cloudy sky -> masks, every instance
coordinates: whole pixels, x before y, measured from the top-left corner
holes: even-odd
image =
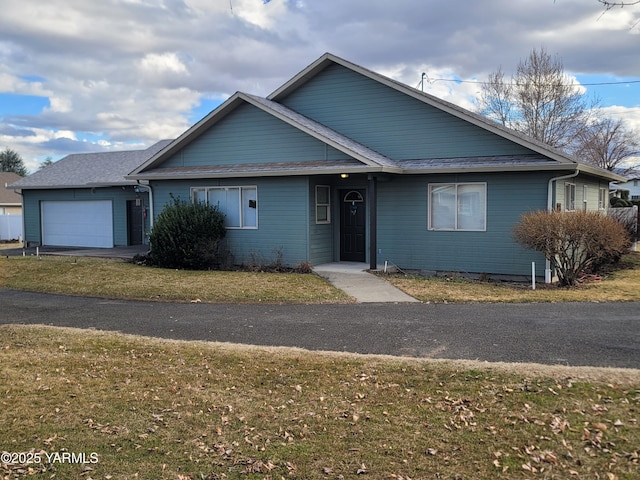
[[[630,127],[640,129],[640,5],[606,11],[597,0],[270,0],[39,0],[2,0],[0,19],[0,148],[10,147],[20,153],[31,172],[48,156],[55,160],[75,152],[144,148],[160,139],[174,138],[236,91],[267,95],[327,51],[418,88],[423,71],[426,75],[424,90],[472,110],[481,82],[500,65],[509,74],[532,49],[542,47],[562,60],[566,72],[600,98],[607,114],[623,117]],[[588,85],[609,82],[613,85]]]

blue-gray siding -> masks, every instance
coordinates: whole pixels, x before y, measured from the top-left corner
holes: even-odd
[[[287,97],[279,100],[282,104],[327,126],[387,156],[397,159],[447,158],[471,156],[524,154],[532,154],[530,150],[386,86],[341,66],[333,65],[322,72]]]
[[[218,123],[214,127],[162,164],[162,167],[172,167],[283,162],[338,160],[350,158],[338,150],[326,144],[249,104],[244,104]]]
[[[138,197],[142,199],[144,206],[148,207],[147,195],[143,193],[136,194],[132,187],[126,187],[123,191],[122,187],[111,187],[107,188],[81,189],[37,190],[23,190],[25,242],[42,244],[42,222],[40,205],[42,201],[77,201],[108,200],[112,201],[113,221],[113,245],[127,245],[128,241],[127,209],[127,200],[134,200]]]
[[[544,258],[538,253],[524,249],[512,239],[512,229],[524,212],[547,209],[547,185],[552,175],[548,173],[526,172],[518,173],[396,176],[386,174],[378,183],[378,263],[389,261],[403,268],[431,271],[448,271],[529,276],[532,261],[536,262],[537,276],[544,276]],[[294,265],[307,261],[315,265],[339,260],[340,208],[339,190],[346,188],[367,188],[368,183],[365,176],[352,175],[347,181],[340,180],[337,176],[287,177],[158,182],[153,185],[156,213],[171,201],[171,195],[186,199],[190,197],[190,187],[227,185],[232,186],[256,185],[258,189],[258,229],[228,230],[228,244],[236,263],[248,263],[257,258],[267,262],[274,261],[279,251],[285,264]],[[428,230],[428,184],[449,182],[482,182],[487,184],[487,208],[486,231],[478,232]],[[315,185],[331,185],[332,211],[330,224],[317,224],[315,217]],[[591,194],[597,194],[598,181],[581,176],[575,181],[579,185],[588,184]],[[597,209],[597,196],[590,195],[589,209]],[[563,182],[559,182],[559,192],[563,191]],[[367,239],[371,233],[367,226]]]
[[[308,261],[309,226],[309,187],[307,177],[294,177],[290,178],[254,178],[189,181],[153,182],[155,212],[159,213],[166,205],[171,203],[171,196],[186,200],[190,199],[190,187],[236,186],[257,186],[258,229],[227,229],[227,244],[233,256],[233,261],[238,264],[245,264],[257,259],[269,263],[275,260],[280,253],[284,262],[289,265],[295,265]]]
[[[310,178],[309,199],[309,204],[310,208],[309,215],[309,262],[314,265],[326,263],[330,263],[336,260],[335,237],[336,228],[339,229],[339,214],[336,210],[337,200],[336,193],[336,189],[331,186],[336,177],[326,176],[319,176]],[[330,193],[331,197],[331,223],[325,224],[316,224],[316,206],[315,189],[316,185],[326,185],[331,187]]]
[[[525,250],[512,240],[512,228],[524,212],[546,208],[546,190],[548,175],[532,174],[457,175],[417,176],[379,184],[378,191],[378,261],[388,260],[404,268],[437,271],[454,271],[474,273],[513,274],[526,275],[531,271],[531,262],[536,261],[538,275],[543,275],[544,258],[537,253]],[[487,182],[487,210],[486,231],[478,232],[452,231],[434,231],[428,229],[428,184],[443,182]]]

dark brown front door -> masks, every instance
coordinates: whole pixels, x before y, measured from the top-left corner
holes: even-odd
[[[135,200],[133,201],[127,201],[127,211],[128,233],[128,245],[141,245],[143,242],[143,208],[141,200]]]
[[[341,211],[340,216],[340,261],[366,262],[366,215],[365,190],[340,190]]]

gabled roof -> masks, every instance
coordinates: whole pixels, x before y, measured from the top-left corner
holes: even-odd
[[[342,66],[423,102],[431,106],[505,138],[554,160],[569,167],[574,166],[582,171],[601,176],[605,176],[615,181],[623,181],[622,177],[606,170],[583,163],[561,151],[521,133],[503,126],[487,118],[432,95],[408,86],[402,83],[336,56],[330,53],[326,53],[268,96],[267,99],[277,102],[302,86],[330,66],[336,64]]]
[[[12,172],[0,172],[0,206],[18,206],[22,205],[22,197],[12,189],[7,188],[7,186],[21,179],[22,177]]]
[[[18,189],[45,189],[68,188],[85,188],[136,185],[136,182],[125,178],[126,175],[169,144],[172,140],[162,140],[144,150],[138,150],[77,154],[72,154],[12,184],[9,188]]]
[[[371,171],[383,171],[401,173],[395,163],[389,158],[323,125],[280,104],[261,97],[241,92],[237,92],[227,101],[188,130],[165,149],[155,155],[131,173],[130,178],[148,178],[160,175],[167,178],[172,170],[177,177],[210,174],[224,170],[231,174],[236,173],[240,175],[247,171],[267,173],[266,163],[253,166],[241,165],[233,169],[228,165],[215,166],[204,168],[163,169],[163,172],[151,172],[140,175],[143,171],[152,169],[162,164],[165,160],[179,151],[207,131],[241,105],[245,103],[250,104],[271,115],[329,145],[359,161],[365,166],[372,167]],[[305,172],[309,169],[317,170],[319,166],[305,162],[299,164],[300,169],[294,169],[291,164],[271,164],[274,169],[272,174],[276,176],[281,170],[283,174],[293,174],[293,170]],[[345,171],[342,164],[335,164],[336,171]],[[325,168],[329,166],[327,161]]]
[[[381,172],[405,174],[483,171],[549,170],[566,171],[577,170],[613,181],[624,181],[622,176],[582,163],[562,152],[520,133],[502,126],[484,117],[333,55],[326,53],[279,88],[266,98],[238,92],[200,121],[194,125],[168,146],[135,169],[128,177],[133,179],[214,177],[289,175],[328,173]],[[329,67],[336,64],[360,74],[431,106],[531,150],[534,154],[516,159],[493,157],[454,159],[419,159],[409,162],[389,158],[283,105],[278,102]],[[321,162],[279,163],[248,165],[215,165],[204,167],[158,168],[167,160],[194,141],[243,104],[249,104],[335,148],[356,160],[356,162]]]

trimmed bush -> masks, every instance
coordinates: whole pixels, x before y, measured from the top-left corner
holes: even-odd
[[[151,231],[150,240],[151,247],[150,256],[152,262],[160,267],[198,270],[209,269],[217,269],[223,261],[221,243],[227,233],[224,224],[224,215],[217,208],[204,203],[189,203],[173,198],[173,204],[167,205],[157,218]]]
[[[582,274],[588,271],[595,273],[605,265],[615,262],[629,249],[630,239],[624,227],[616,220],[596,211],[559,212],[555,211],[537,211],[522,215],[520,222],[514,227],[513,235],[516,241],[527,248],[543,253],[550,262],[562,286],[574,286]]]

